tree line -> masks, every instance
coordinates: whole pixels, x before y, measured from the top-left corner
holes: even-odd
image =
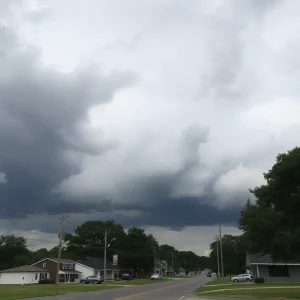
[[[154,260],[165,260],[169,266],[174,266],[175,271],[185,267],[187,272],[194,271],[210,267],[210,258],[205,256],[199,256],[191,251],[180,251],[168,244],[160,245],[152,234],[147,234],[143,228],[135,227],[125,230],[122,225],[118,224],[112,220],[106,221],[99,221],[98,220],[85,222],[76,228],[74,233],[65,233],[63,239],[62,258],[67,258],[77,260],[81,260],[88,256],[104,258],[104,234],[106,229],[108,246],[107,249],[107,260],[112,261],[113,254],[118,254],[119,258],[119,265],[123,268],[133,268],[135,273],[149,273],[153,272],[154,264]],[[0,270],[6,269],[23,265],[31,264],[44,258],[57,258],[58,254],[58,246],[51,249],[42,248],[35,251],[28,250],[27,243],[25,238],[12,235],[0,236]]]
[[[298,213],[300,210],[300,148],[297,147],[286,153],[279,154],[273,167],[264,174],[265,183],[250,190],[251,194],[254,196],[254,201],[247,200],[238,220],[239,228],[243,232],[240,236],[224,235],[222,239],[224,262],[224,270],[225,274],[233,274],[245,272],[246,262],[246,254],[265,255],[270,255],[274,262],[300,262],[300,225]],[[211,251],[210,257],[213,270],[217,270],[217,242],[215,241],[210,245]]]

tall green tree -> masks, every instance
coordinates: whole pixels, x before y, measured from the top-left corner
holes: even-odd
[[[107,243],[110,247],[107,247],[107,259],[112,261],[112,255],[120,249],[124,249],[127,244],[127,235],[124,229],[121,225],[116,223],[112,220],[108,221],[88,221],[77,227],[74,234],[69,233],[64,235],[64,240],[67,245],[65,251],[73,254],[75,258],[83,259],[87,256],[100,257],[104,258],[104,250],[105,246],[104,242],[105,238],[105,230],[107,230]],[[121,250],[119,254],[121,261],[124,254]]]
[[[27,246],[26,239],[22,237],[17,237],[14,235],[6,235],[8,236],[1,235],[0,238],[0,269],[6,269],[19,266],[30,261],[30,252],[27,248]]]
[[[276,162],[269,172],[264,173],[265,184],[255,188],[249,191],[255,196],[255,203],[253,204],[248,201],[241,213],[239,221],[240,228],[244,231],[245,238],[249,241],[249,252],[259,254],[270,254],[274,260],[281,261],[299,261],[300,237],[300,224],[299,220],[300,200],[300,148],[297,147],[292,150],[277,156]]]
[[[192,271],[196,271],[200,269],[209,268],[210,266],[210,257],[200,256],[191,251],[179,251],[177,257],[176,261],[176,265],[177,265],[186,270],[187,274],[188,273]]]
[[[128,264],[133,267],[135,272],[145,273],[149,273],[153,272],[154,266],[154,251],[158,248],[158,244],[155,238],[152,234],[147,235],[144,229],[136,227],[133,227],[128,230],[127,234],[128,240],[128,246],[127,250]]]
[[[224,235],[222,238],[222,246],[223,258],[224,274],[237,274],[245,272],[246,261],[247,245],[245,239],[245,237],[241,235],[237,236],[229,235]],[[210,252],[211,265],[212,271],[213,269],[216,273],[218,269],[217,264],[218,264],[217,253],[219,240],[216,239],[213,243],[210,244],[211,254]],[[221,268],[220,271],[221,273]]]

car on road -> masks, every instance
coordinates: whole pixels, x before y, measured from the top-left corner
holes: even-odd
[[[231,278],[232,281],[237,283],[240,282],[250,282],[254,279],[253,278],[251,274],[240,274],[236,276]]]
[[[124,280],[133,280],[133,277],[128,273],[123,273],[121,279]]]
[[[209,273],[207,273],[207,277],[212,277],[212,275],[209,271]]]
[[[97,275],[91,275],[93,276],[89,276],[84,279],[81,279],[80,282],[82,284],[90,284],[88,283],[101,284],[103,282],[103,278],[102,280],[101,276]]]
[[[151,280],[161,280],[162,279],[162,275],[157,273],[155,275],[154,273],[151,277]]]

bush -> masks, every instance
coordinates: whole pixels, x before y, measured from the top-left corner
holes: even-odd
[[[255,280],[255,284],[256,283],[260,284],[258,283],[264,283],[264,278],[260,277],[256,277],[258,278],[255,278],[254,282]]]
[[[55,281],[51,279],[43,279],[39,281],[39,284],[55,284]]]

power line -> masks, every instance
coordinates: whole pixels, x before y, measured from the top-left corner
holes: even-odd
[[[54,219],[58,219],[58,217],[52,216],[51,215],[39,214],[26,211],[25,211],[18,209],[5,206],[1,205],[0,204],[0,208],[3,208],[8,210],[15,211],[31,215],[39,216],[44,217],[48,217]]]

